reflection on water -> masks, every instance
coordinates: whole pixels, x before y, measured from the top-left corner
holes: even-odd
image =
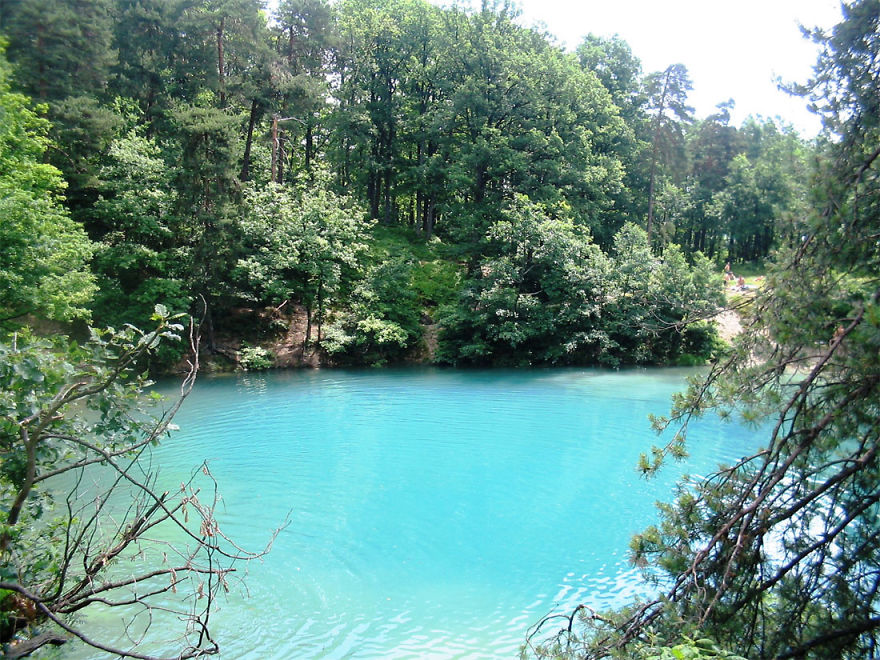
[[[291,511],[291,522],[264,561],[247,566],[248,599],[235,588],[214,618],[224,658],[398,658],[515,656],[527,628],[552,610],[569,610],[581,602],[597,608],[619,605],[644,590],[625,557],[629,536],[654,521],[654,501],[665,498],[673,481],[683,470],[700,473],[746,454],[755,443],[748,430],[709,420],[692,430],[691,459],[651,481],[641,480],[635,470],[638,455],[656,441],[646,417],[667,411],[671,394],[682,387],[690,370],[639,370],[616,372],[593,370],[461,371],[421,369],[380,371],[306,371],[201,380],[175,421],[182,429],[155,451],[163,482],[176,486],[207,458],[224,494],[221,528],[251,550],[263,547],[273,529]],[[90,624],[95,637],[118,620],[117,614],[96,614]],[[64,656],[96,657],[69,647]]]

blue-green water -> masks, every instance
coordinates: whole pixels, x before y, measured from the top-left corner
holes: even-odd
[[[212,621],[225,658],[464,658],[515,657],[528,627],[550,611],[567,611],[582,602],[597,608],[622,604],[643,589],[625,557],[630,536],[655,521],[654,501],[667,498],[672,482],[684,471],[699,475],[748,453],[757,443],[751,431],[709,419],[692,430],[688,463],[667,469],[651,481],[642,480],[634,470],[639,454],[657,442],[646,417],[667,412],[671,393],[683,388],[688,369],[611,372],[592,370],[477,371],[409,370],[369,371],[305,371],[202,379],[175,420],[182,429],[155,451],[163,483],[174,488],[205,458],[223,490],[220,527],[244,546],[256,550],[265,544],[272,530],[290,511],[290,522],[265,560],[247,566],[249,598],[235,585]],[[119,616],[94,616],[89,624],[96,637]]]

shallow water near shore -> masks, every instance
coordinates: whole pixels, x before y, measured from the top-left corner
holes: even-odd
[[[290,521],[265,559],[244,566],[248,595],[235,581],[211,621],[224,658],[466,658],[515,657],[529,627],[548,613],[568,611],[581,602],[595,608],[618,606],[646,590],[625,558],[630,536],[656,520],[654,502],[669,497],[671,485],[681,473],[705,474],[750,452],[758,443],[753,431],[709,418],[692,428],[690,459],[668,467],[648,482],[635,469],[639,454],[657,442],[647,417],[668,412],[671,394],[684,388],[691,369],[609,371],[578,369],[504,371],[410,370],[317,370],[202,378],[174,421],[181,429],[154,450],[153,462],[161,466],[160,484],[176,487],[206,458],[223,493],[218,519],[224,532],[248,549],[260,549],[289,512]],[[97,639],[118,625],[118,611],[90,615],[86,627]],[[96,652],[69,644],[62,657],[102,657]]]

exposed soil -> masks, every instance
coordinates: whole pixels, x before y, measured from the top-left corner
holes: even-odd
[[[714,319],[718,326],[718,330],[720,338],[727,342],[731,342],[734,338],[742,332],[742,326],[740,318],[737,312],[728,309],[723,311]]]
[[[273,357],[273,368],[322,367],[321,354],[311,345],[307,347],[305,341],[308,324],[306,309],[298,304],[280,309],[270,307],[258,309],[242,308],[233,310],[227,322],[229,327],[218,330],[215,337],[215,354],[202,357],[202,361],[208,371],[222,371],[235,368],[239,361],[239,352],[245,344],[258,345],[270,351]],[[313,325],[311,329],[312,340],[316,338],[317,328]],[[241,335],[258,335],[249,339]]]
[[[279,317],[288,322],[288,329],[281,337],[267,344],[263,344],[274,355],[274,366],[279,368],[298,367],[307,367],[316,368],[321,366],[321,355],[312,345],[306,347],[306,332],[308,325],[308,320],[306,310],[303,306],[295,305],[287,314]],[[317,327],[311,327],[312,339],[316,337]]]
[[[429,362],[433,362],[438,346],[438,335],[439,329],[438,324],[422,324],[423,334],[423,338],[422,338],[424,353],[424,361]]]

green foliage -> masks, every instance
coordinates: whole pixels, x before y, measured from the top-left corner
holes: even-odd
[[[185,282],[187,271],[181,264],[182,252],[178,236],[180,228],[175,210],[177,195],[172,183],[174,171],[168,168],[155,141],[144,136],[139,129],[132,129],[129,133],[114,140],[110,146],[100,174],[99,197],[91,212],[93,232],[100,236],[92,264],[100,288],[95,300],[95,316],[107,324],[120,325],[127,322],[144,326],[151,318],[155,302],[160,301],[175,313],[187,311],[192,303]],[[164,345],[156,358],[164,365],[180,359],[181,349],[176,345]]]
[[[508,212],[506,219],[495,224],[489,234],[490,246],[499,256],[482,261],[478,276],[467,282],[457,305],[445,307],[441,317],[442,333],[438,358],[444,362],[512,364],[667,363],[676,361],[682,354],[692,354],[695,360],[708,358],[716,347],[714,329],[709,324],[686,328],[694,317],[711,316],[722,302],[719,279],[709,261],[701,256],[689,267],[677,246],[668,246],[662,260],[652,256],[645,231],[629,223],[615,236],[614,251],[609,258],[570,222],[550,218],[543,209],[520,197]]]
[[[461,288],[463,279],[462,268],[454,262],[441,260],[432,260],[413,265],[411,286],[424,306],[431,307],[448,304],[454,301]]]
[[[341,197],[332,192],[325,181],[316,184],[306,183],[298,190],[290,190],[274,184],[259,188],[253,187],[246,192],[246,214],[241,220],[242,235],[249,248],[250,256],[240,259],[236,267],[236,276],[246,294],[257,300],[276,304],[288,300],[300,301],[307,309],[310,323],[315,312],[320,334],[326,309],[348,293],[361,272],[369,225],[363,220],[362,213],[350,198]]]
[[[457,304],[440,311],[441,341],[438,359],[443,362],[519,364],[574,361],[578,354],[591,351],[603,340],[596,330],[596,321],[604,299],[607,262],[599,248],[591,243],[589,236],[570,222],[550,217],[543,208],[520,196],[488,233],[489,247],[497,256],[483,260],[476,276],[467,281]]]
[[[692,121],[693,108],[687,106],[687,93],[693,88],[687,69],[681,64],[672,64],[663,71],[649,74],[644,80],[647,98],[647,109],[651,116],[651,146],[648,211],[646,226],[649,242],[652,236],[659,166],[662,162],[674,182],[681,179],[680,167],[683,162],[684,126]]]
[[[117,129],[116,116],[102,101],[112,75],[111,70],[116,61],[116,53],[112,44],[115,0],[78,0],[74,2],[59,0],[45,0],[41,2],[6,2],[8,20],[2,29],[10,37],[9,58],[15,65],[15,81],[19,89],[34,99],[46,104],[51,122],[52,147],[44,159],[63,172],[67,185],[68,208],[74,220],[83,221],[83,213],[94,198],[93,186],[101,155]]]
[[[411,281],[404,286],[414,289],[423,308],[433,309],[439,305],[452,302],[460,290],[464,277],[464,268],[453,256],[455,250],[441,241],[436,236],[426,241],[422,235],[409,228],[376,224],[372,228],[372,235],[369,241],[369,251],[368,260],[373,264],[381,264],[388,261],[404,260],[410,263]]]
[[[600,226],[600,214],[613,208],[620,191],[623,172],[616,146],[627,131],[605,88],[573,59],[535,32],[516,25],[511,7],[500,5],[469,14],[458,8],[439,10],[422,1],[399,0],[374,4],[354,0],[338,4],[338,21],[342,44],[339,54],[339,73],[343,81],[336,93],[338,104],[332,159],[342,164],[340,184],[353,187],[365,198],[370,215],[389,224],[399,219],[420,227],[430,237],[435,230],[455,242],[470,245],[479,242],[505,204],[518,192],[546,205],[568,204],[579,223]]]
[[[261,347],[244,345],[240,350],[238,356],[238,364],[241,369],[245,371],[256,371],[270,369],[273,365],[273,357],[270,351]]]
[[[407,255],[418,261],[424,261],[439,258],[443,253],[445,245],[435,237],[429,240],[425,240],[423,235],[409,227],[405,227],[397,225],[385,225],[377,223],[371,225],[370,260],[376,263],[399,256]]]
[[[16,80],[25,93],[41,102],[53,102],[76,96],[92,96],[101,92],[110,78],[110,69],[116,59],[112,46],[112,0],[83,0],[73,3],[62,0],[45,0],[39,3],[26,2],[8,3],[11,7],[6,10],[4,33],[10,38],[9,57],[17,65]]]
[[[521,26],[511,5],[491,2],[477,9],[441,8],[422,0],[281,1],[271,25],[255,0],[139,3],[132,0],[81,0],[74,9],[61,3],[5,3],[2,10],[21,86],[49,104],[53,142],[47,158],[64,172],[69,214],[98,243],[92,264],[100,290],[92,312],[101,322],[144,324],[156,302],[202,314],[208,349],[214,349],[214,323],[223,328],[226,314],[253,301],[276,305],[288,299],[307,307],[309,339],[331,310],[339,320],[365,298],[354,290],[370,265],[393,259],[412,260],[411,282],[426,313],[452,309],[464,286],[504,316],[512,305],[526,316],[497,328],[474,329],[473,359],[479,361],[673,362],[684,349],[652,320],[641,335],[626,327],[649,319],[656,307],[641,300],[626,304],[609,284],[600,324],[591,303],[549,302],[558,293],[542,272],[511,300],[508,285],[478,283],[477,268],[499,258],[500,237],[486,239],[522,197],[611,255],[615,236],[626,223],[648,223],[657,254],[678,243],[688,264],[697,264],[699,251],[713,258],[764,258],[770,248],[804,234],[797,217],[808,148],[788,130],[760,120],[729,127],[729,103],[702,122],[687,122],[688,75],[679,64],[643,77],[638,61],[624,41],[588,36],[575,54],[567,54],[544,34]],[[321,206],[359,208],[382,225],[365,234],[332,229],[318,241],[319,230],[277,229],[263,208],[288,207],[324,195],[307,214],[316,228]],[[47,312],[65,319],[85,312],[87,297],[72,294],[88,282],[72,281],[55,286],[67,289],[70,309]],[[82,279],[74,262],[89,253],[71,249],[72,254],[55,253],[68,280]],[[457,311],[463,324],[493,324],[500,316],[465,313],[466,304]],[[369,245],[353,259],[343,245]],[[647,297],[665,294],[657,285],[640,291]],[[521,359],[502,355],[529,345]],[[275,210],[277,217],[294,218],[294,211]],[[46,141],[34,163],[46,161]],[[682,318],[672,309],[661,323]],[[569,269],[557,279],[580,277]]]
[[[640,611],[670,641],[694,634],[696,618],[726,647],[774,653],[855,657],[874,646],[876,594],[866,585],[877,570],[875,437],[878,328],[878,170],[877,0],[847,1],[841,26],[808,34],[823,47],[814,79],[800,89],[826,117],[827,139],[814,147],[774,121],[750,120],[738,128],[729,125],[732,101],[701,121],[690,121],[688,72],[679,64],[643,77],[638,60],[621,39],[589,36],[569,55],[539,32],[522,27],[508,2],[441,8],[422,0],[281,0],[271,25],[257,0],[96,0],[0,2],[0,18],[15,71],[0,57],[0,323],[7,327],[31,315],[63,321],[88,318],[96,283],[94,316],[124,331],[94,334],[86,345],[54,344],[22,332],[0,366],[15,389],[2,400],[40,407],[71,376],[109,376],[124,353],[172,362],[183,350],[124,325],[146,326],[163,300],[172,316],[203,300],[209,350],[215,319],[246,303],[303,305],[309,318],[307,332],[336,363],[386,364],[416,354],[426,311],[442,324],[438,359],[456,364],[698,363],[714,355],[722,359],[707,381],[676,400],[674,422],[714,407],[756,423],[774,413],[779,424],[763,453],[722,477],[689,485],[662,512],[664,522],[638,539],[634,556],[679,580],[672,599]],[[726,354],[707,318],[721,305],[720,264],[769,259],[777,262],[750,308],[751,330]],[[126,367],[95,401],[108,426],[90,428],[121,448],[139,413],[120,384],[139,382]],[[28,483],[28,464],[8,423],[3,438],[4,495]],[[22,576],[52,575],[60,556],[51,550],[19,557]],[[683,432],[643,460],[645,473],[686,452]],[[640,649],[657,657],[709,653],[709,648],[687,639],[677,646]],[[38,445],[43,468],[69,457],[60,435]],[[20,515],[33,522],[50,502],[27,493]],[[20,543],[37,528],[6,521],[5,542]],[[270,355],[246,346],[241,360],[251,368],[266,366]],[[765,560],[771,546],[793,562],[787,572]],[[820,162],[813,192],[806,189],[808,162]],[[52,538],[63,532],[43,517],[40,524]],[[34,107],[12,85],[41,102]]]
[[[704,358],[711,357],[715,344],[714,328],[705,324],[688,328],[690,322],[703,318],[710,318],[724,302],[720,276],[708,259],[697,253],[692,266],[688,264],[680,248],[673,244],[667,246],[660,260],[651,254],[646,233],[634,225],[626,225],[616,237],[612,255],[616,286],[609,297],[610,319],[609,335],[612,346],[607,359],[611,362],[673,362],[684,352]]]
[[[339,312],[327,331],[322,346],[336,363],[361,363],[375,365],[400,361],[418,343],[422,333],[420,325],[421,309],[415,290],[410,284],[412,277],[412,264],[401,260],[393,260],[371,267],[363,280],[354,288],[349,309]]]
[[[230,293],[226,280],[222,275],[234,266],[236,255],[235,216],[237,211],[234,196],[236,185],[237,156],[236,121],[228,113],[210,106],[212,95],[207,93],[194,104],[181,105],[173,110],[172,118],[178,144],[174,159],[175,214],[179,227],[177,234],[180,248],[176,255],[185,266],[182,276],[193,295],[201,295],[209,307],[215,306],[222,297]]]
[[[9,66],[0,51],[0,217],[4,218],[0,226],[0,325],[28,314],[60,320],[89,317],[88,305],[94,291],[93,279],[86,266],[92,252],[92,245],[81,228],[72,221],[62,204],[61,194],[65,186],[58,170],[44,162],[45,150],[52,144],[47,140],[48,123],[37,114],[24,96],[10,91]]]
[[[880,496],[880,409],[880,341],[877,232],[880,227],[880,131],[876,111],[880,90],[875,64],[880,58],[880,2],[860,0],[844,5],[844,21],[828,33],[812,33],[824,48],[813,81],[806,87],[830,112],[826,124],[839,138],[825,145],[811,194],[814,210],[799,223],[802,239],[779,250],[768,268],[766,285],[756,293],[746,330],[711,369],[674,400],[670,418],[654,420],[657,428],[671,431],[670,441],[641,459],[639,470],[651,475],[669,458],[685,456],[689,420],[711,411],[754,425],[766,436],[762,449],[706,477],[686,479],[677,487],[674,501],[659,506],[660,522],[632,539],[632,559],[663,592],[655,599],[599,620],[581,619],[582,629],[567,640],[585,658],[630,657],[651,633],[668,640],[698,632],[749,658],[863,658],[875,655],[880,622],[877,618],[880,533],[876,512]]]
[[[652,645],[634,648],[635,657],[644,660],[703,660],[710,659],[747,660],[743,657],[722,650],[710,639],[703,638],[697,639],[686,638],[684,642],[670,646],[659,647]]]

